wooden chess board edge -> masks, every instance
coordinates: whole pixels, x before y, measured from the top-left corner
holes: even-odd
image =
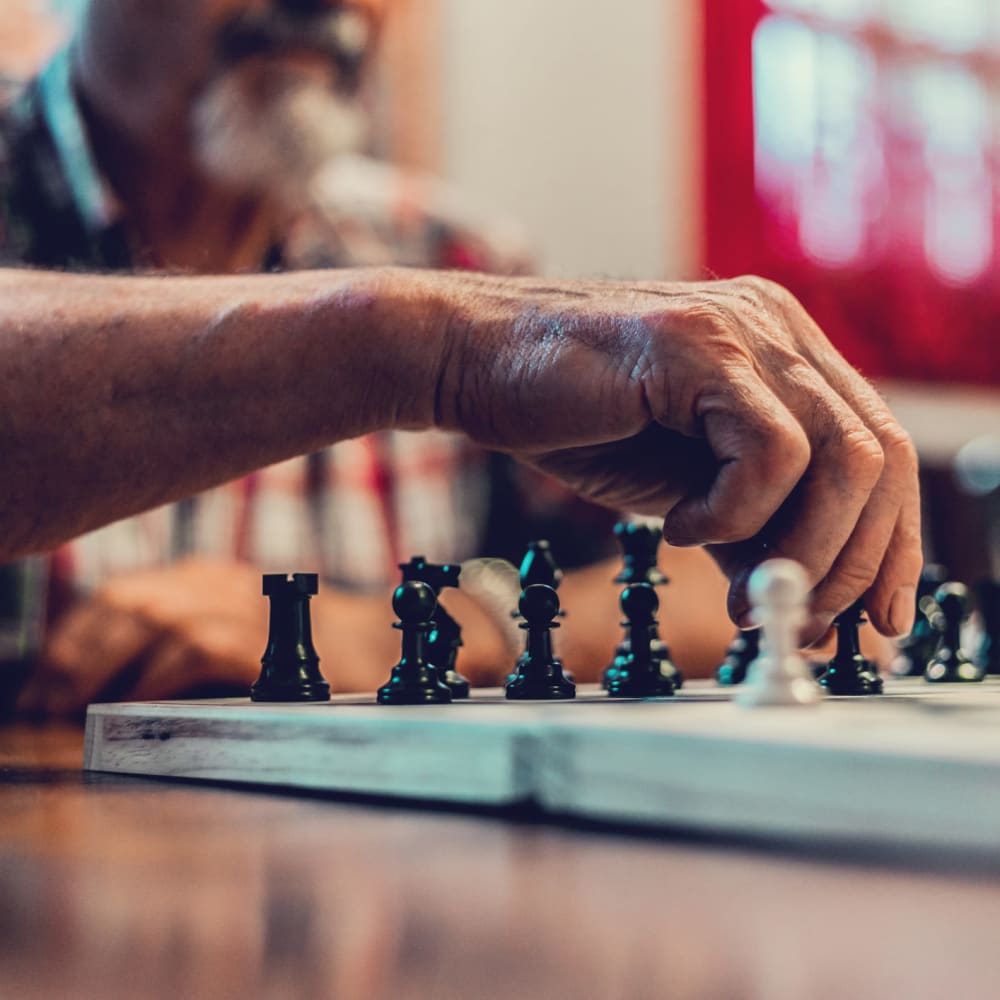
[[[800,842],[815,838],[861,848],[973,850],[1000,858],[1000,745],[992,725],[969,726],[962,716],[927,717],[918,703],[869,702],[827,706],[829,713],[746,713],[729,706],[697,701],[688,706],[644,704],[610,714],[594,707],[482,704],[465,713],[450,706],[386,710],[347,699],[329,706],[258,706],[245,701],[92,706],[88,713],[85,766],[88,770],[493,808],[528,803],[549,815],[653,829],[683,829],[715,836],[752,836]],[[912,712],[921,732],[965,738],[967,746],[956,748],[940,738],[921,740],[865,742],[861,722],[879,736],[881,720]],[[818,733],[823,716],[848,723]]]
[[[445,719],[436,726],[434,739],[428,739],[425,723],[392,713],[382,714],[377,728],[367,724],[365,712],[353,718],[338,710],[335,726],[323,725],[320,713],[274,711],[270,706],[233,715],[216,705],[180,704],[91,706],[87,713],[84,770],[260,785],[496,806],[523,802],[532,796],[532,774],[524,763],[533,755],[526,745],[536,738],[521,725],[477,725],[475,747],[469,746],[468,725],[457,726]]]
[[[816,839],[864,848],[973,851],[1000,859],[1000,766],[994,761],[923,758],[815,745],[799,746],[688,733],[638,732],[627,734],[615,729],[579,731],[551,731],[539,771],[536,794],[545,811],[593,820],[657,828],[680,828],[715,835],[751,836],[790,841]]]

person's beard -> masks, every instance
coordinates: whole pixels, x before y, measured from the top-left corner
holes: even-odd
[[[267,79],[263,86],[238,68],[220,76],[197,101],[192,113],[192,129],[195,155],[203,171],[222,184],[254,195],[270,197],[291,214],[308,205],[310,185],[317,174],[331,159],[346,152],[356,152],[363,146],[368,126],[358,99],[342,96],[319,78],[291,73]]]

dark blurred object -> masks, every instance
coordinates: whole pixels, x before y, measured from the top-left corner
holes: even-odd
[[[898,643],[898,653],[891,666],[892,673],[898,676],[922,676],[937,646],[940,635],[938,625],[940,621],[940,612],[933,595],[947,578],[947,569],[939,564],[929,564],[924,567],[918,584],[914,625],[909,636]]]
[[[5,718],[11,714],[15,700],[32,662],[40,650],[44,632],[48,578],[48,562],[45,557],[34,556],[0,567],[0,717]]]
[[[758,657],[760,646],[760,628],[744,631],[738,631],[732,643],[727,650],[725,660],[717,669],[716,676],[717,682],[723,686],[731,686],[741,684],[745,681],[750,664]]]
[[[902,425],[912,438],[920,457],[925,559],[948,565],[950,579],[966,581],[1000,577],[1000,436],[994,428],[1000,428],[1000,391],[956,386],[928,386],[888,381],[878,386]]]
[[[984,672],[978,668],[962,646],[961,634],[963,625],[968,615],[969,603],[968,591],[963,583],[951,582],[943,584],[935,593],[934,599],[939,610],[940,623],[935,615],[933,624],[940,629],[940,638],[937,649],[928,664],[925,673],[926,680],[933,683],[962,683],[979,682],[984,679]]]
[[[974,589],[983,630],[983,634],[975,658],[977,665],[988,674],[1000,674],[1000,582],[987,579],[979,582]]]

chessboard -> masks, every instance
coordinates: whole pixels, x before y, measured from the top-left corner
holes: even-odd
[[[510,702],[501,690],[474,689],[470,698],[445,705],[376,705],[374,696],[341,696],[316,704],[263,704],[244,699],[92,705],[86,721],[85,768],[94,771],[495,809],[531,808],[547,817],[697,834],[878,849],[970,853],[1000,858],[1000,679],[991,677],[977,684],[929,684],[921,679],[886,679],[884,693],[874,697],[827,697],[812,705],[750,709],[738,704],[734,691],[709,681],[689,681],[672,698],[611,699],[597,687],[582,686],[573,702]]]

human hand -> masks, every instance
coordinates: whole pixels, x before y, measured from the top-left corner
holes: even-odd
[[[698,284],[545,283],[481,278],[459,298],[446,344],[435,399],[436,424],[461,429],[484,445],[504,450],[554,475],[585,496],[619,509],[665,516],[664,537],[674,545],[706,544],[730,580],[729,611],[736,622],[747,623],[746,579],[763,558],[783,556],[803,564],[813,585],[812,618],[805,640],[825,634],[834,616],[862,595],[874,626],[890,636],[909,630],[921,561],[917,464],[914,447],[877,393],[838,353],[790,293],[758,277]]]

